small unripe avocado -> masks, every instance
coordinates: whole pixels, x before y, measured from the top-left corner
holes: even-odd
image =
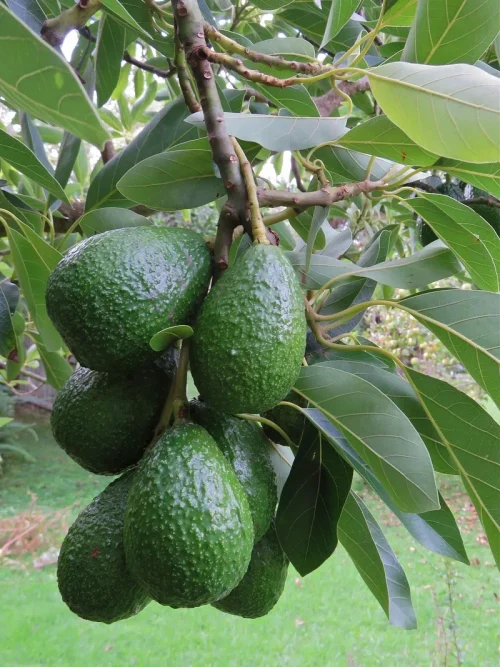
[[[213,602],[228,594],[241,580],[247,569],[254,541],[253,525],[247,497],[232,468],[208,432],[200,426],[190,423],[182,423],[167,430],[144,458],[138,468],[126,511],[124,536],[127,564],[132,574],[143,586],[151,597],[161,604],[173,607],[196,607]]]
[[[270,456],[270,444],[262,429],[257,424],[222,413],[199,401],[191,401],[190,406],[190,414],[194,421],[205,428],[213,438],[233,469],[247,496],[254,526],[255,541],[259,541],[268,530],[275,512],[277,501],[277,490],[276,479]]]
[[[56,398],[51,417],[51,423],[54,437],[63,450],[85,469],[97,474],[115,475],[138,463],[152,437],[168,392],[171,380],[165,372],[154,364],[137,372],[118,376],[81,367],[70,377]]]
[[[70,528],[63,542],[60,552],[57,571],[59,589],[63,600],[74,613],[87,620],[111,623],[138,614],[151,600],[145,591],[131,576],[126,566],[123,542],[123,531],[124,517],[127,499],[133,479],[134,472],[129,472],[113,482],[84,509]]]
[[[289,562],[279,543],[275,528],[273,524],[265,535],[254,547],[248,569],[242,580],[235,589],[224,598],[212,604],[215,608],[226,613],[252,619],[264,616],[270,612],[278,601],[284,589],[286,580]]]
[[[211,290],[200,309],[191,346],[191,368],[194,380],[204,402],[229,414],[265,412],[273,407],[288,394],[298,376],[305,349],[306,324],[302,292],[292,266],[277,246],[255,244],[229,268]]]
[[[159,356],[149,345],[150,338],[160,330],[176,325],[189,323],[208,287],[211,275],[211,262],[210,253],[201,235],[182,228],[146,226],[113,230],[91,237],[74,246],[61,260],[49,277],[46,296],[47,311],[56,328],[81,365],[96,370],[112,372],[134,368]]]

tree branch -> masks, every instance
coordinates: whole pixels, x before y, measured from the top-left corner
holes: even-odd
[[[292,192],[284,190],[275,190],[257,189],[257,196],[260,206],[272,207],[285,206],[297,209],[307,208],[313,206],[328,206],[334,203],[360,194],[382,189],[387,185],[383,180],[375,181],[370,181],[366,180],[358,183],[352,183],[339,186],[324,186],[320,190],[309,192]]]
[[[319,97],[313,98],[316,105],[321,116],[330,116],[333,111],[342,105],[346,100],[333,89]],[[370,84],[367,76],[355,81],[342,81],[338,83],[338,88],[351,97],[358,92],[364,92],[370,90]]]
[[[282,88],[297,84],[295,77],[283,79],[254,70],[248,68],[241,59],[235,58],[226,54],[216,52],[206,46],[203,49],[203,57],[212,62],[220,65],[230,70],[235,72],[244,78],[251,81],[265,85]]]
[[[141,61],[132,56],[126,50],[123,56],[123,60],[133,65],[138,68],[143,70],[154,74],[161,78],[169,78],[173,76],[177,71],[176,67],[172,66],[167,70],[153,66],[147,63]]]
[[[53,47],[60,47],[71,30],[83,28],[92,15],[94,15],[100,8],[100,0],[80,0],[77,4],[71,7],[52,19],[48,19],[43,23],[40,33],[41,37]]]

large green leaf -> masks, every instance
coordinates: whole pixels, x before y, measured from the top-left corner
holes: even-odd
[[[49,351],[44,344],[42,337],[38,334],[32,334],[34,339],[46,374],[47,382],[54,388],[59,391],[72,374],[73,370],[61,351]]]
[[[306,416],[325,436],[361,477],[365,479],[411,535],[426,548],[443,556],[468,564],[468,559],[460,533],[453,515],[440,493],[439,495],[440,509],[420,514],[402,512],[391,498],[380,481],[366,462],[362,460],[343,435],[320,410],[308,408],[301,410]]]
[[[399,375],[374,365],[355,360],[347,360],[325,361],[324,364],[356,375],[366,380],[378,388],[394,402],[413,424],[426,445],[432,460],[434,468],[439,472],[447,474],[458,474],[456,466],[435,428],[427,416],[411,385]]]
[[[360,276],[372,279],[383,284],[399,288],[412,289],[426,286],[430,283],[454,275],[460,271],[460,266],[449,249],[439,242],[434,242],[421,250],[408,257],[363,267],[323,255],[312,255],[310,271],[306,273],[306,258],[303,252],[293,252],[289,254],[290,261],[301,277],[301,281],[309,288],[318,289],[330,279],[339,276],[351,277]]]
[[[322,48],[332,40],[340,31],[349,20],[357,8],[360,3],[360,0],[332,0],[328,15],[324,33],[319,47]]]
[[[274,151],[299,150],[308,148],[337,139],[344,133],[347,119],[326,117],[319,118],[264,115],[256,114],[230,113],[226,112],[224,116],[229,134],[238,138],[259,143],[263,147]],[[201,128],[205,127],[202,111],[189,116],[185,121]]]
[[[121,63],[126,44],[126,31],[124,27],[111,16],[103,13],[101,17],[97,41],[96,62],[96,89],[98,106],[101,106],[107,102],[116,86],[120,75]]]
[[[496,563],[500,569],[500,426],[481,406],[468,396],[445,382],[408,368],[405,372],[418,393],[428,415],[440,435],[461,475],[466,488],[475,506],[488,538]]]
[[[371,466],[393,500],[404,512],[424,512],[439,508],[439,504],[432,465],[426,446],[409,420],[391,400],[369,382],[356,376],[322,364],[302,368],[294,390],[309,401],[311,405],[321,410],[340,431],[359,455]]]
[[[392,167],[394,163],[381,158],[376,158],[373,162],[370,155],[336,145],[334,146],[325,146],[314,152],[314,158],[322,161],[329,175],[329,179],[332,183],[339,184],[364,181],[367,176],[368,170],[370,170],[370,181],[382,180],[387,174]]]
[[[149,40],[150,35],[136,20],[129,12],[123,3],[118,0],[101,0],[101,3],[104,9],[121,22],[128,27],[139,34],[140,36]]]
[[[280,37],[261,41],[254,44],[251,48],[258,52],[270,55],[281,55],[289,59],[293,59],[303,57],[310,59],[315,59],[316,55],[316,51],[313,45],[309,42],[301,38],[291,37]]]
[[[109,137],[100,120],[96,111],[75,74],[64,58],[28,28],[2,4],[0,4],[0,42],[3,46],[4,55],[0,60],[0,92],[9,103],[41,119],[67,130],[91,143],[101,147]]]
[[[189,114],[183,100],[179,99],[172,102],[159,112],[155,116],[127,146],[101,169],[92,181],[87,194],[86,205],[87,210],[109,206],[129,208],[133,204],[121,194],[116,187],[117,182],[130,169],[139,162],[168,149],[175,144],[192,139],[200,135],[198,131],[183,122]]]
[[[59,183],[36,156],[23,142],[9,134],[0,128],[0,156],[26,176],[34,181],[58,198],[68,202],[66,195]]]
[[[500,162],[500,79],[470,65],[435,66],[396,62],[386,64],[367,70],[375,98],[391,121],[401,128],[416,143],[432,153],[445,157],[475,163]]]
[[[16,349],[16,334],[13,322],[13,316],[16,310],[19,299],[19,288],[13,283],[7,280],[0,281],[0,353],[3,357],[8,358],[12,351]]]
[[[412,605],[410,588],[405,573],[375,519],[361,499],[352,491],[346,500],[338,528],[339,539],[351,558],[358,571],[386,614],[391,624],[413,630],[416,626],[415,612]]]
[[[408,27],[412,25],[415,15],[418,0],[398,0],[390,6],[386,5],[390,8],[384,13],[383,22],[383,26],[387,26]]]
[[[307,242],[310,227],[311,227],[313,215],[313,209],[309,208],[298,215],[290,219],[290,223],[295,232],[297,233],[304,242]],[[315,237],[313,245],[314,250],[318,251],[325,248],[326,240],[324,232],[320,229]]]
[[[466,368],[479,385],[500,405],[500,384],[499,380],[500,354],[500,294],[482,291],[450,289],[429,291],[402,299],[398,304],[413,316],[439,338],[448,349]]]
[[[297,571],[304,576],[316,569],[333,553],[338,543],[337,528],[343,506],[350,489],[353,473],[352,469],[338,454],[316,429],[310,427],[300,445],[289,475],[282,492],[276,516],[276,528],[281,546]]]
[[[438,157],[422,149],[385,115],[380,115],[372,118],[356,126],[338,140],[339,145],[365,153],[386,159],[394,162],[408,165],[429,166],[435,163]]]
[[[490,193],[495,197],[500,198],[500,163],[474,164],[441,158],[435,166],[451,175],[461,179],[474,186]]]
[[[474,282],[483,290],[500,291],[500,239],[496,232],[486,220],[468,206],[446,195],[437,194],[419,193],[419,197],[408,200],[409,205],[419,214],[434,231],[449,247],[460,260],[466,268]]]
[[[119,229],[129,227],[145,226],[153,224],[151,220],[132,211],[127,209],[107,207],[103,209],[97,209],[90,211],[83,216],[80,221],[80,226],[83,232],[86,236],[90,236],[114,229]]]
[[[305,87],[301,85],[279,88],[261,85],[257,83],[253,83],[253,87],[264,95],[269,100],[274,103],[277,107],[286,109],[295,116],[319,117],[319,112],[314,102]]]
[[[47,17],[38,0],[6,0],[6,4],[14,14],[36,34],[40,34],[42,26]]]
[[[128,171],[117,184],[118,189],[127,199],[161,210],[174,210],[195,208],[213,201],[225,195],[223,180],[215,175],[211,148],[207,138],[203,138],[181,144],[166,152],[155,155],[141,162]]]
[[[415,20],[413,24],[403,52],[403,60],[411,62],[439,65],[458,63],[475,63],[493,41],[498,33],[500,25],[500,3],[496,0],[440,0],[419,0]]]

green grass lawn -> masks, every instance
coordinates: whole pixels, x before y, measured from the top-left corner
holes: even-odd
[[[499,580],[491,554],[481,538],[482,532],[457,484],[446,483],[442,492],[459,512],[472,567],[445,560],[420,548],[363,488],[358,479],[357,487],[380,519],[387,536],[410,578],[420,629],[408,632],[391,626],[341,547],[322,568],[302,580],[291,568],[285,592],[274,612],[262,619],[250,621],[228,616],[208,607],[192,610],[171,610],[152,603],[139,615],[111,626],[86,622],[71,614],[59,598],[55,564],[35,570],[32,555],[12,558],[9,562],[0,562],[0,665],[7,667],[44,665],[85,666],[227,666],[351,666],[468,665],[475,667],[500,665]],[[7,457],[4,476],[0,480],[0,518],[27,510],[34,492],[39,506],[58,510],[78,502],[81,509],[109,481],[84,472],[55,446],[46,426],[39,426],[40,442],[26,442],[25,447],[37,459],[37,464],[21,464],[13,457]],[[460,664],[453,653],[457,644],[460,651]],[[450,609],[449,594],[451,590],[454,615]]]

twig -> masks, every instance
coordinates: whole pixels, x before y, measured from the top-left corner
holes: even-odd
[[[45,378],[23,368],[18,372],[21,374],[32,379],[41,383],[45,383],[47,382],[46,378]],[[0,368],[5,369],[7,366],[6,362],[2,361],[0,361]]]
[[[475,197],[470,199],[464,200],[463,203],[468,205],[473,204],[482,204],[487,206],[500,208],[500,201],[496,199],[487,197]]]
[[[205,46],[203,52],[206,59],[211,62],[222,66],[241,75],[245,79],[265,85],[282,88],[294,85],[298,82],[295,77],[283,79],[254,70],[248,68],[241,59],[235,58],[224,53],[216,52]]]
[[[232,138],[233,145],[240,164],[240,166],[245,182],[249,205],[251,222],[252,238],[258,243],[269,244],[266,234],[266,230],[262,220],[257,194],[256,186],[251,165],[236,139]]]
[[[306,192],[306,188],[303,184],[302,179],[299,167],[296,159],[292,154],[291,161],[291,169],[297,185],[297,188],[302,192]]]
[[[116,154],[112,140],[107,140],[104,145],[103,151],[102,149],[101,154],[102,161],[104,165],[108,163]]]
[[[74,29],[79,29],[84,27],[87,22],[100,8],[100,0],[80,0],[77,4],[67,9],[57,16],[46,20],[41,27],[40,34],[42,39],[54,47],[60,47],[68,33]]]
[[[313,100],[316,105],[321,116],[325,117],[330,116],[333,111],[341,106],[345,99],[342,95],[333,89],[319,97],[313,98]],[[363,92],[370,90],[370,83],[367,76],[355,81],[343,81],[339,82],[338,87],[339,90],[351,97],[356,93]]]
[[[124,61],[133,65],[138,68],[143,70],[154,74],[161,78],[170,78],[177,72],[177,68],[175,66],[171,66],[168,70],[156,67],[145,62],[143,62],[130,55],[128,51],[125,51],[123,57]]]
[[[275,190],[257,189],[257,195],[260,206],[274,207],[283,206],[288,206],[292,208],[307,208],[313,206],[328,206],[334,203],[360,194],[382,189],[387,185],[383,180],[375,181],[366,181],[338,186],[324,186],[320,190],[309,192],[292,192],[284,190]]]
[[[175,54],[174,58],[180,87],[186,105],[191,112],[194,113],[201,111],[202,107],[198,101],[194,92],[189,75],[184,47],[176,36],[175,41]]]

